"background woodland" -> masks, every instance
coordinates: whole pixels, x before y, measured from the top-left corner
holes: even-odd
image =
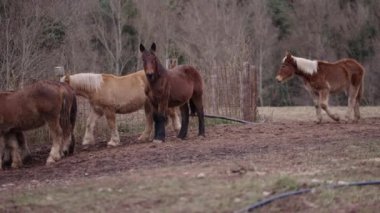
[[[209,105],[212,98],[216,99],[220,111],[225,108],[232,109],[239,106],[239,73],[243,68],[244,62],[248,62],[256,67],[259,77],[259,104],[263,106],[308,105],[312,103],[300,80],[296,78],[284,84],[275,83],[274,76],[287,49],[295,55],[306,58],[332,61],[347,57],[355,58],[366,67],[364,105],[379,105],[380,98],[380,0],[320,0],[316,1],[306,0],[208,0],[64,0],[0,0],[0,89],[5,90],[17,89],[28,83],[41,79],[54,79],[54,66],[61,65],[71,73],[85,72],[108,73],[123,75],[142,69],[138,47],[140,42],[149,47],[153,40],[157,44],[159,56],[163,64],[167,58],[177,58],[180,64],[191,64],[199,69],[206,82],[205,102]],[[332,105],[346,105],[345,95],[341,94],[331,100]],[[216,79],[216,97],[211,97],[211,88],[210,80],[213,75]]]

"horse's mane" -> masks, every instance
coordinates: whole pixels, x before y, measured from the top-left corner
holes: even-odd
[[[69,78],[69,83],[74,89],[78,89],[83,90],[90,92],[97,91],[102,86],[103,80],[102,74],[88,73],[77,73],[79,74],[70,75]],[[64,82],[66,77],[67,76],[65,76],[61,78],[61,82]]]
[[[318,70],[318,61],[316,60],[311,60],[303,58],[292,56],[291,56],[293,60],[294,60],[296,64],[298,69],[306,74],[310,74],[311,75],[317,72]]]

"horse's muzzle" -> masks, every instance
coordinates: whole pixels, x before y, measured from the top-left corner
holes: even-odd
[[[155,77],[154,73],[150,73],[152,74],[146,74],[146,76],[149,82],[150,81],[154,81]]]
[[[281,76],[276,76],[276,78],[277,82],[281,83],[283,79]]]

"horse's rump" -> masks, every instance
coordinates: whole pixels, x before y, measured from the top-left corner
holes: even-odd
[[[0,97],[0,117],[2,118],[2,122],[0,126],[0,131],[5,134],[10,133],[13,138],[11,130],[22,134],[22,131],[38,128],[47,123],[53,139],[53,146],[48,159],[48,163],[54,162],[60,159],[62,150],[61,141],[72,134],[73,128],[72,123],[75,122],[75,114],[73,117],[72,113],[76,113],[76,105],[75,94],[69,86],[63,83],[52,81],[40,81],[27,86],[17,91],[4,93]],[[16,161],[12,160],[12,167],[18,167],[17,164],[13,165]],[[12,157],[16,156],[18,163],[20,158],[15,153]],[[63,152],[65,151],[66,147],[63,147]],[[15,139],[11,139],[14,144]],[[18,146],[13,145],[13,149]]]

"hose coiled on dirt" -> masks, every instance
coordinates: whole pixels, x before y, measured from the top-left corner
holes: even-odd
[[[303,189],[286,192],[276,195],[273,196],[255,203],[235,212],[236,213],[242,213],[251,212],[256,209],[268,204],[276,200],[277,200],[291,196],[295,195],[299,195],[311,192],[315,188],[310,188],[308,189]],[[380,185],[380,180],[375,180],[373,181],[355,182],[340,184],[331,185],[327,185],[326,188],[330,188],[334,189],[343,187],[356,186],[378,185]]]

